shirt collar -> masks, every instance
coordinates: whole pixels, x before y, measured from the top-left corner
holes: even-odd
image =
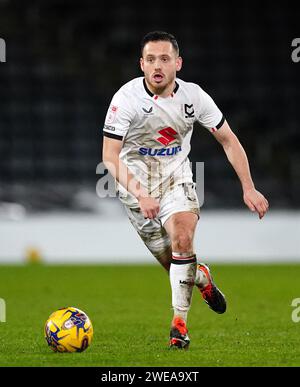
[[[147,94],[156,99],[158,98],[158,96],[152,93],[147,86],[145,79],[144,77],[143,79],[143,83],[145,90],[147,93]],[[175,80],[175,86],[173,92],[171,94],[172,98],[174,95],[177,91],[179,87],[179,85]]]

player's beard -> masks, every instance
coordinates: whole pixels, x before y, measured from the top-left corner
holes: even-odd
[[[167,77],[164,77],[164,79],[161,83],[157,83],[151,79],[153,78],[151,76],[149,80],[149,78],[146,78],[147,81],[150,85],[152,90],[154,94],[159,95],[163,94],[165,90],[169,88],[171,84],[172,85],[175,84],[175,78],[173,78],[170,80],[167,79]],[[173,89],[174,88],[170,88],[170,94],[172,93]]]

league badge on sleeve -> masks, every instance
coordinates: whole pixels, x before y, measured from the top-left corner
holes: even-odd
[[[115,118],[117,113],[118,107],[114,105],[111,105],[109,108],[107,116],[107,121],[106,119],[107,124],[110,124],[114,122]]]

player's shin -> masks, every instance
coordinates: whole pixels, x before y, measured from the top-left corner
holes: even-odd
[[[173,252],[169,275],[170,275],[170,280],[172,292],[172,305],[174,312],[174,318],[179,317],[186,321],[188,312],[191,304],[192,295],[196,272],[196,257],[194,253],[179,253]]]

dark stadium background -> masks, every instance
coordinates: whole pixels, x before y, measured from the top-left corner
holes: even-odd
[[[184,61],[184,68],[178,76],[186,80],[198,83],[213,96],[247,151],[256,185],[267,195],[273,208],[300,208],[300,159],[299,148],[300,64],[291,61],[291,41],[300,34],[296,9],[285,3],[264,2],[257,4],[234,6],[212,2],[201,3],[198,12],[187,2],[159,5],[149,2],[137,7],[127,2],[104,3],[97,1],[28,1],[0,0],[0,35],[7,43],[7,63],[0,63],[0,200],[21,202],[29,208],[38,209],[54,206],[72,206],[72,195],[82,185],[94,189],[97,181],[96,166],[101,160],[101,131],[107,107],[114,92],[124,83],[141,74],[138,64],[140,38],[149,31],[157,29],[169,31],[177,37]],[[205,161],[206,208],[242,208],[239,184],[222,151],[210,135],[196,126],[193,137],[191,160]]]

